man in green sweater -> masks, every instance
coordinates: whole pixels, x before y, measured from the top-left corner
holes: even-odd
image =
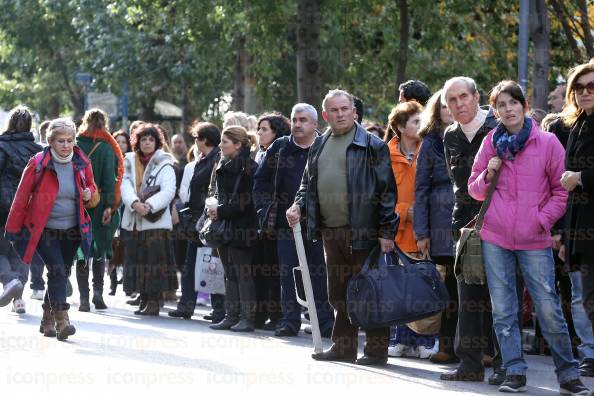
[[[359,124],[355,123],[355,108],[353,98],[347,91],[331,90],[323,100],[323,118],[329,125],[328,130],[314,142],[310,149],[306,168],[293,205],[287,212],[287,219],[291,228],[298,223],[304,214],[308,239],[315,240],[322,239],[326,256],[329,301],[336,311],[336,319],[332,334],[333,346],[327,351],[311,355],[316,360],[355,362],[360,365],[385,365],[387,361],[389,327],[366,330],[366,343],[363,357],[356,359],[358,328],[349,322],[346,306],[346,290],[349,280],[359,272],[371,249],[379,244],[384,253],[393,250],[399,219],[394,209],[397,197],[395,180],[392,170],[388,148],[379,138],[366,132]]]

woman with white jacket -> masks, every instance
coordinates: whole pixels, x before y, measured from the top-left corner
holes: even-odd
[[[165,145],[165,139],[159,128],[152,124],[144,124],[135,130],[131,138],[132,152],[125,154],[125,171],[121,189],[124,211],[121,225],[122,229],[121,238],[125,247],[124,262],[124,291],[129,292],[136,292],[140,294],[140,307],[134,314],[158,316],[160,307],[158,299],[162,292],[178,289],[174,254],[171,236],[172,222],[170,205],[176,194],[176,176],[174,168],[174,157],[162,150]],[[143,202],[140,197],[149,186],[159,186],[158,191]]]

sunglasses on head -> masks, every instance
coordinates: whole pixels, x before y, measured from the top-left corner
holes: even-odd
[[[589,94],[594,94],[594,81],[592,81],[584,85],[577,83],[574,84],[573,88],[576,94],[580,95],[583,94],[584,89],[586,89]]]

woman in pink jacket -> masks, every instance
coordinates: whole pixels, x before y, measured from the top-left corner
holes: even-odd
[[[500,121],[499,125],[487,135],[475,159],[468,187],[469,193],[475,200],[483,201],[496,171],[501,172],[480,233],[485,269],[493,310],[494,327],[501,349],[506,378],[499,390],[505,392],[521,392],[526,390],[526,374],[527,366],[522,353],[522,344],[517,315],[518,303],[516,288],[517,265],[532,298],[543,333],[552,351],[561,393],[576,395],[587,394],[588,390],[579,380],[578,362],[573,357],[570,338],[555,288],[554,261],[552,256],[550,231],[555,222],[564,215],[568,195],[559,182],[564,170],[564,149],[554,134],[541,131],[536,122],[525,116],[528,106],[521,87],[513,81],[501,81],[491,92],[490,101]]]

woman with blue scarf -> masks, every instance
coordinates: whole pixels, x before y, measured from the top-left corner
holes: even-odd
[[[517,315],[518,301],[516,290],[516,275],[519,269],[535,305],[536,313],[544,336],[551,348],[561,393],[575,395],[589,394],[587,388],[581,383],[578,365],[572,354],[572,346],[554,282],[555,276],[552,250],[551,227],[565,214],[567,194],[560,181],[564,170],[564,149],[555,135],[541,130],[536,122],[525,116],[528,106],[521,87],[513,81],[501,81],[491,92],[490,101],[500,121],[499,125],[487,135],[475,159],[468,185],[469,194],[477,200],[484,201],[495,174],[499,172],[497,183],[480,232],[486,276],[491,298],[494,326],[499,343],[506,375],[505,381],[498,389],[503,392],[522,392],[526,390],[526,375],[527,365],[522,353],[522,343]]]

